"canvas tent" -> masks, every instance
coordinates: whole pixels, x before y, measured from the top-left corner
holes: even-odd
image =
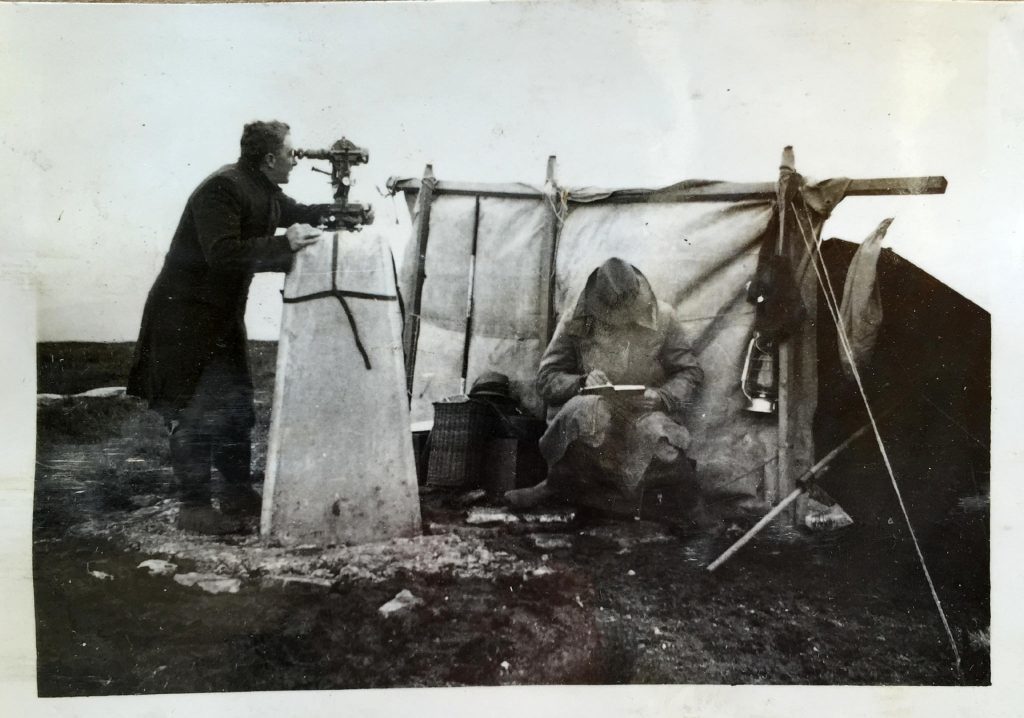
[[[912,522],[919,531],[928,531],[930,521],[941,519],[958,497],[983,493],[989,476],[991,323],[987,312],[891,250],[883,248],[877,263],[877,285],[883,316],[870,360],[860,367],[867,393],[891,410],[881,420],[881,431]],[[875,442],[864,441],[850,447],[819,482],[860,524],[902,527],[892,487]],[[842,371],[835,330],[821,296],[817,320],[819,388],[815,428],[816,444],[820,447],[832,446],[868,419],[853,382]],[[834,282],[843,278],[858,245],[831,238],[821,244],[821,257]]]
[[[689,181],[659,189],[609,190],[558,187],[551,162],[545,186],[447,183],[435,180],[429,167],[423,179],[392,179],[389,186],[405,193],[413,220],[413,234],[402,263],[399,284],[406,303],[406,358],[413,424],[432,420],[432,403],[459,392],[485,369],[507,373],[526,407],[538,417],[544,409],[534,387],[537,365],[559,315],[571,309],[588,273],[608,256],[621,256],[645,272],[658,296],[671,303],[686,326],[706,379],[687,416],[702,488],[711,496],[757,496],[775,502],[814,461],[812,426],[817,394],[817,339],[814,332],[816,280],[809,263],[828,212],[846,195],[932,193],[944,191],[943,178],[806,182],[792,170],[791,155],[784,155],[783,182],[753,184]],[[747,286],[759,268],[759,250],[767,243],[778,248],[793,271],[806,314],[780,349],[781,390],[778,414],[758,415],[747,412],[739,381],[745,352],[755,320],[755,307],[747,301]]]

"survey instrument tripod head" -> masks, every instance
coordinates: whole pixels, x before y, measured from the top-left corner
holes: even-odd
[[[332,166],[329,173],[313,166],[312,170],[331,175],[331,183],[334,188],[334,202],[326,205],[314,205],[322,212],[322,223],[326,229],[335,230],[341,229],[355,231],[365,225],[372,224],[374,217],[371,205],[348,202],[348,195],[352,184],[351,175],[352,167],[367,163],[369,159],[369,151],[356,145],[344,137],[334,142],[330,149],[295,149],[296,159],[328,160]]]

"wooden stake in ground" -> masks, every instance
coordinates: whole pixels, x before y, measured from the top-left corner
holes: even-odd
[[[734,555],[777,516],[802,495],[809,490],[814,478],[824,472],[835,457],[868,431],[870,424],[866,424],[808,470],[797,480],[798,486],[721,555],[707,567],[707,571],[712,572]]]

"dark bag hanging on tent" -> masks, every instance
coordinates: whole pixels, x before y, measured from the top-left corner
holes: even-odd
[[[777,253],[779,218],[777,210],[773,215],[763,235],[755,274],[747,289],[747,301],[755,305],[755,317],[754,330],[777,341],[784,339],[803,322],[806,312],[794,275],[791,261],[787,255]]]

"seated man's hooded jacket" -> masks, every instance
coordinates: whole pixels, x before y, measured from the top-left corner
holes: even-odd
[[[538,391],[548,405],[549,428],[541,440],[541,449],[547,462],[552,488],[570,498],[587,503],[579,494],[596,482],[603,489],[635,499],[661,444],[671,446],[683,457],[690,437],[683,424],[685,412],[704,376],[671,306],[656,299],[647,280],[639,270],[618,259],[610,259],[591,274],[573,312],[561,321],[541,361],[538,376]],[[624,402],[580,394],[587,374],[596,369],[602,370],[613,384],[638,384],[657,390],[663,406],[652,412],[640,412]],[[605,298],[616,293],[631,295],[625,303],[627,311],[610,312]]]

